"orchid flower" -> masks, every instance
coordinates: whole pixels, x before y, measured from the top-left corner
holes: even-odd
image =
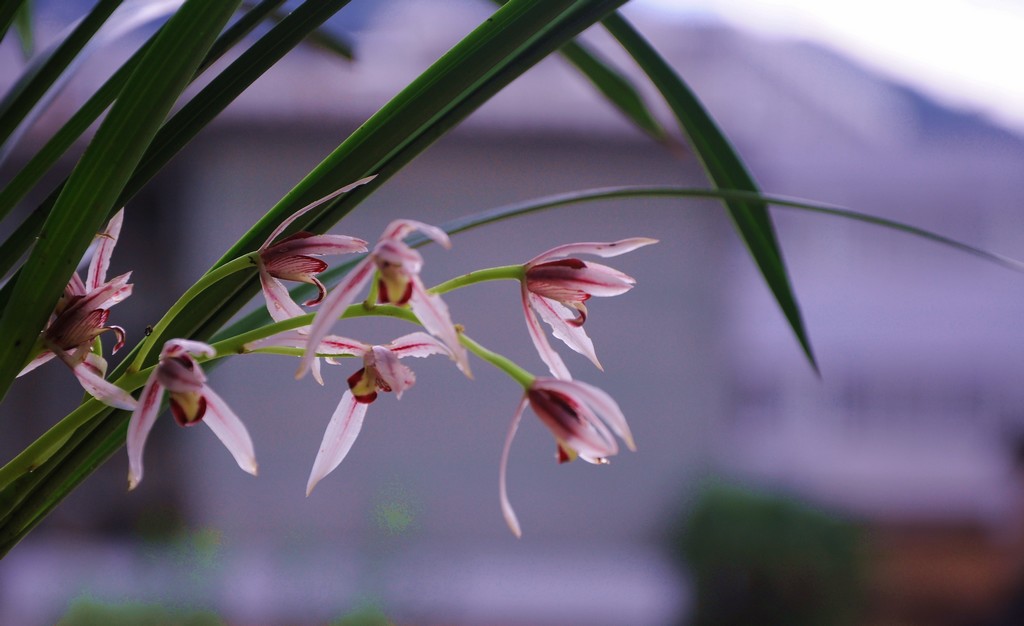
[[[77,273],[73,274],[40,337],[40,344],[44,349],[31,360],[18,375],[24,375],[55,357],[68,365],[84,389],[98,400],[110,406],[128,410],[135,409],[136,401],[124,390],[104,379],[107,365],[101,354],[93,352],[94,341],[103,332],[112,331],[116,338],[112,352],[116,353],[125,344],[125,333],[121,327],[107,324],[110,307],[126,299],[131,294],[130,271],[109,281],[105,280],[111,256],[122,226],[123,209],[115,214],[104,231],[96,236],[96,246],[84,283]]]
[[[348,386],[327,427],[307,483],[306,493],[307,497],[319,481],[333,471],[345,457],[351,448],[360,430],[368,405],[376,399],[379,392],[394,392],[399,399],[415,382],[415,376],[411,369],[400,363],[399,359],[409,357],[424,357],[434,354],[450,354],[446,344],[423,332],[415,332],[396,339],[389,344],[372,346],[355,340],[330,335],[320,342],[318,351],[340,356],[345,355],[361,357],[364,366],[347,379]]]
[[[551,327],[553,335],[575,351],[585,356],[599,368],[603,369],[597,358],[592,342],[582,327],[587,317],[586,301],[593,296],[603,297],[619,295],[631,289],[635,283],[635,279],[619,271],[601,264],[581,261],[573,255],[590,254],[602,257],[617,256],[658,241],[650,238],[630,238],[614,242],[594,243],[575,243],[556,247],[533,258],[524,265],[524,278],[521,283],[522,304],[530,336],[541,358],[556,378],[571,380],[571,375],[558,353],[551,346],[537,318],[537,313]]]
[[[130,490],[135,488],[143,478],[142,456],[145,443],[158,415],[164,390],[169,393],[171,412],[178,424],[184,427],[193,426],[201,422],[206,423],[232,455],[241,469],[255,476],[257,472],[257,465],[252,441],[241,420],[206,383],[206,376],[193,355],[215,356],[214,347],[202,342],[175,338],[165,343],[156,366],[144,386],[138,404],[129,421],[126,441],[129,463],[128,485]]]
[[[297,378],[301,378],[313,363],[316,352],[310,347],[317,346],[328,333],[333,323],[337,320],[375,273],[378,278],[379,302],[398,306],[409,305],[426,330],[444,343],[448,353],[466,375],[470,375],[467,352],[459,342],[458,335],[446,305],[438,295],[428,293],[420,280],[419,273],[423,263],[422,255],[403,242],[403,238],[417,230],[445,248],[450,248],[450,241],[446,233],[437,227],[413,220],[397,220],[390,223],[371,253],[352,269],[348,274],[325,299],[313,321],[309,335],[309,346],[301,360]]]
[[[635,445],[624,415],[613,399],[602,390],[582,382],[553,378],[536,378],[530,385],[518,407],[509,428],[501,457],[499,475],[499,493],[503,517],[516,538],[521,536],[521,529],[508,497],[506,485],[507,466],[510,448],[527,403],[554,435],[557,445],[557,458],[560,463],[580,458],[594,464],[608,464],[607,457],[617,454],[618,446],[612,433],[622,439],[630,450],[635,451]]]
[[[328,264],[317,257],[325,255],[367,252],[367,242],[361,239],[342,235],[316,235],[307,231],[300,231],[276,243],[272,243],[297,219],[323,203],[370,181],[375,177],[368,177],[344,187],[300,209],[279,225],[258,250],[258,266],[262,288],[270,315],[276,321],[283,321],[305,313],[293,300],[280,280],[290,280],[314,285],[318,290],[318,296],[304,303],[308,307],[319,304],[326,296],[326,288],[315,276],[327,269]]]

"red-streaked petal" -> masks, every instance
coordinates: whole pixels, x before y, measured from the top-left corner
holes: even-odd
[[[650,245],[659,242],[655,239],[638,237],[625,239],[613,242],[586,242],[567,244],[553,248],[531,259],[526,265],[530,266],[556,258],[588,254],[607,258],[616,256],[630,252],[644,246]]]
[[[526,280],[529,288],[532,292],[561,301],[583,301],[592,296],[607,297],[620,295],[632,289],[636,281],[632,277],[604,265],[588,262],[581,268],[570,268],[565,266],[544,264],[532,267],[526,271]]]
[[[450,249],[451,245],[450,239],[445,231],[437,227],[415,220],[402,219],[391,222],[385,230],[381,240],[390,239],[400,240],[415,231],[419,231],[435,242],[447,249]]]
[[[581,456],[596,458],[611,456],[617,453],[618,445],[606,426],[597,419],[578,397],[557,392],[539,385],[536,380],[527,393],[532,408],[537,415],[558,441],[575,450]],[[570,381],[561,381],[572,385]]]
[[[372,350],[373,360],[373,366],[380,380],[400,399],[403,392],[415,384],[415,376],[411,369],[399,362],[399,356],[384,346],[374,346]]]
[[[142,459],[145,443],[158,415],[163,388],[158,383],[155,376],[150,376],[145,385],[140,396],[139,402],[129,421],[126,439],[127,451],[129,463],[128,484],[128,490],[134,489],[143,478],[143,464]]]
[[[343,254],[367,252],[367,241],[349,236],[328,234],[318,235],[302,231],[267,248],[262,255],[266,258],[274,258],[292,255],[310,255],[314,256]]]
[[[426,357],[435,354],[443,354],[450,355],[450,351],[446,345],[434,337],[424,332],[414,332],[395,339],[386,346],[400,358],[411,357]]]
[[[552,390],[565,395],[574,395],[591,407],[603,421],[609,425],[613,432],[622,439],[630,450],[635,451],[636,447],[634,440],[625,417],[620,408],[612,397],[606,392],[595,386],[577,381],[568,382],[551,379],[536,379],[534,386]]]
[[[290,255],[285,257],[280,257],[270,260],[264,259],[264,265],[268,273],[277,278],[285,280],[291,280],[301,282],[308,282],[310,276],[322,272],[329,266],[325,261],[311,256],[297,255]]]
[[[266,249],[271,243],[275,239],[289,226],[298,218],[314,208],[342,194],[371,181],[377,176],[373,175],[356,181],[333,192],[313,202],[298,210],[281,223],[271,234],[260,249]]]
[[[309,346],[319,346],[321,340],[327,335],[335,321],[343,314],[346,309],[355,299],[358,293],[369,280],[372,275],[374,267],[371,257],[367,257],[353,268],[350,272],[328,295],[320,306],[320,310],[315,316],[309,332]],[[296,378],[301,378],[309,368],[316,354],[315,350],[311,350],[308,347],[301,359]]]
[[[122,327],[115,325],[111,325],[106,328],[112,331],[115,333],[116,340],[112,350],[112,354],[116,354],[121,348],[123,348],[126,342],[126,337],[124,329]]]
[[[47,350],[42,352],[32,359],[21,371],[16,377],[20,377],[32,371],[52,359],[55,355],[53,351]]]
[[[326,296],[326,289],[322,282],[314,276],[309,276],[307,281],[302,281],[313,285],[317,288],[318,292],[317,296],[305,302],[304,305],[312,307],[321,303]]]
[[[530,303],[540,316],[551,328],[552,334],[573,350],[589,359],[598,369],[604,370],[598,359],[592,342],[582,326],[568,320],[576,318],[573,311],[552,300],[529,293]]]
[[[511,445],[516,433],[528,400],[524,395],[518,406],[508,429],[501,456],[499,472],[499,495],[502,514],[510,530],[518,539],[522,534],[520,525],[512,507],[507,492],[507,468]]]
[[[267,305],[268,312],[275,321],[280,322],[305,314],[304,310],[292,300],[288,291],[282,283],[268,273],[262,266],[259,273],[262,289]]]
[[[209,344],[200,341],[184,339],[171,339],[166,342],[162,351],[161,356],[171,356],[185,352],[198,356],[202,356],[211,357],[216,356],[216,350]]]
[[[307,483],[306,492],[307,497],[317,484],[321,480],[335,469],[347,455],[360,431],[368,404],[357,402],[350,391],[345,391],[330,421],[326,430]]]
[[[558,353],[553,349],[530,304],[530,294],[523,284],[522,289],[522,304],[529,334],[542,360],[548,367],[552,375],[559,379],[571,380],[572,376]]]
[[[77,273],[71,275],[68,285],[65,287],[64,296],[66,298],[70,298],[76,296],[84,296],[87,291],[84,283]]]
[[[64,361],[72,366],[72,371],[87,393],[106,405],[125,410],[134,410],[137,405],[136,400],[126,391],[104,379],[102,372],[105,368],[105,363],[100,356],[90,352],[86,359],[76,364],[71,365],[71,359]],[[97,360],[103,361],[101,366]]]
[[[90,263],[85,284],[86,291],[91,291],[103,284],[108,270],[111,256],[119,236],[123,220],[124,209],[122,208],[112,217],[104,231],[96,236],[98,244]]]
[[[409,303],[412,310],[428,332],[437,337],[448,347],[451,357],[456,363],[459,368],[467,377],[472,378],[472,374],[469,366],[467,349],[459,342],[458,334],[452,321],[447,307],[439,295],[427,293],[418,277],[413,277],[413,292]]]
[[[202,369],[194,359],[187,353],[179,350],[174,356],[162,356],[154,374],[162,385],[173,393],[194,393],[200,391],[206,382],[206,376]]]
[[[230,452],[241,469],[253,476],[257,475],[258,468],[254,451],[253,443],[244,425],[240,419],[230,408],[210,387],[206,386],[201,392],[206,399],[207,409],[203,420]]]

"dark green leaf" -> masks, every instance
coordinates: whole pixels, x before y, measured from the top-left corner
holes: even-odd
[[[740,158],[696,96],[675,71],[647,41],[618,13],[604,20],[604,25],[632,56],[662,94],[692,143],[696,153],[712,181],[719,188],[757,192],[758,188]],[[772,223],[764,204],[758,201],[735,200],[727,201],[727,207],[733,222],[784,313],[813,368],[817,371],[817,366],[796,298],[793,292]]]
[[[0,102],[0,147],[6,143],[44,95],[63,73],[123,0],[101,0],[93,9],[73,30],[70,35],[51,50],[34,61]]]
[[[20,43],[23,58],[27,59],[31,57],[34,52],[35,44],[33,22],[33,13],[32,0],[24,0],[16,13],[14,20],[14,24]]]
[[[661,141],[666,140],[666,133],[649,110],[642,97],[632,83],[622,74],[580,43],[570,42],[563,46],[559,52],[571,63],[617,108],[638,127],[656,140]]]

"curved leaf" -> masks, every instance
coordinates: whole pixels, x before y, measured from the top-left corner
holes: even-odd
[[[603,24],[632,56],[662,94],[692,143],[696,153],[712,181],[719,188],[757,192],[758,188],[739,157],[694,93],[657,51],[619,13],[604,19]],[[772,223],[764,204],[758,201],[744,201],[735,198],[726,202],[730,217],[790,324],[812,367],[818,369],[800,311],[792,289]]]

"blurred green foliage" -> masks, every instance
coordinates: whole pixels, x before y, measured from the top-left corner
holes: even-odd
[[[64,616],[57,622],[57,626],[148,626],[152,625],[169,626],[223,626],[227,623],[211,612],[202,610],[174,609],[159,605],[134,602],[104,602],[88,597],[80,597],[73,602]]]
[[[692,576],[695,603],[690,622],[693,626],[755,626],[775,625],[798,626],[839,626],[855,623],[859,617],[864,585],[860,532],[852,523],[786,496],[774,495],[722,484],[709,484],[701,492],[673,537],[673,549]]]

